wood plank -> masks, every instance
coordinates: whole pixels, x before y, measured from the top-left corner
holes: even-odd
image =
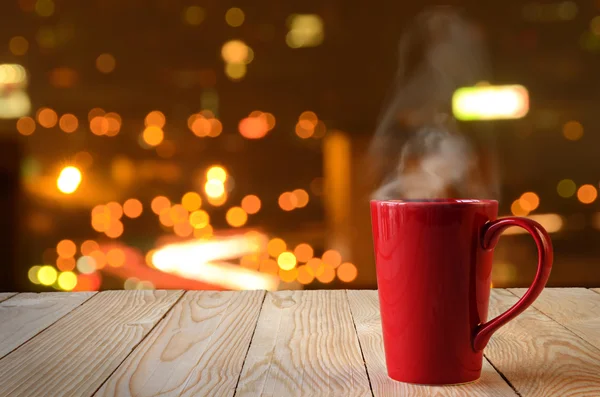
[[[600,295],[584,288],[546,288],[533,304],[533,306],[546,315],[564,326],[596,347],[600,349]],[[521,298],[527,290],[523,288],[509,290]]]
[[[11,293],[8,292],[4,293],[0,293],[0,302],[4,301],[13,296],[17,294],[15,293]]]
[[[600,288],[592,288],[591,290],[595,292],[600,294]]]
[[[347,290],[349,301],[372,387],[375,396],[479,396],[513,396],[517,395],[488,362],[484,359],[481,377],[479,381],[461,386],[423,386],[397,382],[388,377],[386,369],[378,295],[377,290]]]
[[[523,397],[570,396],[600,396],[600,350],[534,308],[530,308],[497,331],[484,351],[491,362],[508,380]],[[491,294],[490,307],[490,317],[497,315],[511,307],[518,299],[515,295],[506,290],[493,289]]]
[[[198,291],[187,293],[173,308],[165,318],[127,359],[102,387],[96,396],[176,396],[183,395],[212,396],[232,396],[234,392],[258,317],[264,296],[265,291],[223,292]]]
[[[0,358],[6,355],[80,305],[93,296],[95,292],[78,292],[74,293],[60,292],[51,292],[47,293],[23,293],[8,300],[0,303]]]
[[[271,292],[267,294],[243,369],[236,396],[367,396],[371,394],[345,291],[336,290],[327,291],[287,291]]]
[[[159,291],[137,290],[135,291],[111,291],[101,292],[12,353],[0,360],[0,396],[91,396],[122,362],[182,295],[182,291]]]

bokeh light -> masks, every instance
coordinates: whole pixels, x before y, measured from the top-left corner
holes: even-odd
[[[511,208],[511,213],[515,216],[526,216],[530,213],[528,211],[522,207],[521,206],[521,202],[519,198],[512,203]]]
[[[210,221],[210,217],[208,213],[206,211],[202,210],[196,210],[198,211],[193,211],[189,216],[189,222],[193,228],[197,229],[201,229],[206,227],[209,223]]]
[[[557,192],[561,197],[566,198],[572,197],[576,192],[577,188],[575,182],[570,179],[562,179],[557,185]]]
[[[91,252],[88,256],[92,258],[93,258],[96,269],[103,269],[106,265],[106,257],[105,253],[99,250],[96,250]]]
[[[42,285],[49,286],[55,283],[57,279],[58,271],[53,267],[48,265],[44,265],[39,268],[37,275],[38,280]]]
[[[241,120],[238,126],[239,131],[242,136],[248,139],[258,139],[262,138],[266,135],[269,130],[269,127],[266,118],[258,116],[259,117],[247,117]]]
[[[306,284],[310,284],[314,279],[314,275],[305,264],[301,266],[299,266],[297,270],[298,270],[297,279],[299,283],[306,285]]]
[[[232,207],[227,211],[226,216],[226,220],[229,225],[233,227],[240,227],[246,224],[248,217],[247,213],[243,208],[239,207]]]
[[[76,131],[78,127],[78,120],[76,116],[72,114],[67,113],[67,114],[62,115],[59,120],[59,126],[63,131],[67,133],[71,133]]]
[[[28,279],[34,284],[40,284],[40,282],[38,279],[38,273],[41,267],[42,266],[36,265],[34,266],[32,266],[28,271]]]
[[[241,206],[246,213],[251,214],[255,214],[260,210],[261,206],[261,201],[259,197],[255,195],[248,195],[243,198],[241,202]]]
[[[127,217],[132,218],[136,218],[138,217],[142,214],[143,210],[143,206],[142,204],[139,200],[132,198],[127,200],[126,200],[123,205],[123,212]]]
[[[301,243],[296,246],[294,250],[294,254],[299,262],[305,263],[308,262],[312,257],[313,259],[314,252],[312,248],[309,244],[305,243]]]
[[[171,203],[169,199],[167,197],[163,196],[157,196],[152,200],[151,204],[151,208],[154,213],[158,215],[160,215],[162,211],[171,207]]]
[[[83,274],[90,274],[95,272],[97,268],[96,260],[91,256],[80,256],[82,257],[78,258],[76,266],[78,271]]]
[[[519,204],[522,209],[528,212],[531,212],[538,208],[540,201],[539,197],[536,193],[532,192],[525,192],[519,199]]]
[[[584,132],[583,127],[580,122],[574,121],[569,121],[563,125],[563,131],[562,129],[563,136],[567,139],[572,141],[576,141],[582,138]]]
[[[149,126],[144,129],[142,136],[144,142],[148,145],[152,147],[157,146],[163,141],[164,137],[164,132],[160,127],[156,126]]]
[[[204,21],[205,17],[205,10],[199,6],[194,5],[185,8],[182,14],[182,18],[185,23],[192,26],[198,26]]]
[[[65,291],[70,291],[74,289],[76,287],[77,283],[77,275],[74,273],[70,271],[64,271],[58,275],[57,283],[60,289],[64,290]]]
[[[34,7],[35,11],[39,16],[44,17],[48,17],[54,14],[55,9],[55,5],[53,1],[51,0],[37,0]]]
[[[288,24],[289,30],[286,36],[286,44],[291,48],[312,47],[320,45],[324,39],[323,19],[318,15],[314,14],[292,14],[288,19]]]
[[[591,204],[597,199],[598,193],[597,189],[593,185],[587,184],[581,186],[577,191],[577,197],[580,202],[584,204]]]
[[[86,240],[81,244],[80,251],[82,255],[89,255],[94,251],[99,249],[99,245],[96,241],[92,240]]]
[[[118,248],[116,248],[109,250],[106,254],[106,261],[109,266],[114,267],[120,267],[125,265],[126,256],[123,250]]]
[[[56,260],[56,267],[61,271],[70,271],[74,269],[76,265],[76,263],[75,258],[71,257],[66,258],[60,257]]]
[[[309,200],[309,196],[307,192],[303,189],[297,189],[292,192],[292,194],[295,198],[295,204],[296,208],[302,208],[306,206],[308,204]]]
[[[298,271],[296,268],[292,268],[288,270],[282,269],[279,270],[279,277],[283,282],[290,283],[295,281],[298,275]]]
[[[277,258],[277,262],[279,267],[283,270],[290,270],[295,267],[297,263],[297,259],[296,258],[292,252],[287,251],[279,254]]]
[[[115,239],[119,237],[123,234],[124,230],[124,227],[121,221],[114,219],[116,220],[111,221],[111,223],[109,227],[105,232],[106,236]]]
[[[234,64],[243,65],[246,60],[248,56],[248,47],[243,41],[239,40],[230,40],[223,45],[221,51],[221,55],[224,61],[228,64]]]
[[[245,17],[244,13],[240,8],[234,7],[229,9],[228,9],[225,15],[225,19],[227,24],[230,26],[234,27],[238,27],[242,25],[244,21]]]
[[[56,112],[52,109],[48,108],[41,108],[37,113],[36,117],[39,124],[43,127],[48,128],[52,128],[57,124],[58,120],[58,116]]]
[[[326,263],[324,263],[321,271],[320,274],[316,275],[317,280],[325,284],[332,282],[335,278],[336,274],[334,267]]]
[[[337,268],[337,275],[340,280],[347,283],[351,282],[355,280],[357,276],[357,269],[355,265],[351,263],[347,262],[342,264]]]
[[[284,192],[279,196],[278,200],[278,204],[281,209],[285,211],[291,211],[296,208],[297,202],[296,197],[290,192]]]
[[[10,50],[12,54],[19,56],[25,55],[27,52],[29,48],[29,43],[27,39],[22,36],[15,36],[10,39],[9,44],[9,50]]]
[[[227,63],[225,66],[225,73],[230,80],[235,81],[241,80],[246,74],[247,70],[246,63]]]
[[[287,247],[286,242],[279,238],[273,238],[268,242],[267,247],[267,251],[270,256],[274,258],[277,258],[281,253],[285,251]]]
[[[58,256],[64,258],[68,258],[72,257],[76,254],[77,248],[76,244],[72,241],[67,239],[63,240],[62,240],[57,244],[56,248]]]
[[[144,122],[146,127],[154,126],[159,128],[160,129],[164,128],[166,121],[166,117],[161,111],[155,110],[150,112],[146,115]]]
[[[22,117],[20,118],[19,118],[16,125],[18,132],[22,135],[27,136],[33,134],[36,128],[36,124],[34,120],[30,117]]]
[[[78,188],[82,180],[82,176],[81,172],[77,167],[71,166],[67,166],[61,170],[56,183],[58,190],[65,194],[71,194],[75,192]]]
[[[199,194],[195,192],[188,192],[183,195],[181,202],[184,208],[188,211],[194,211],[200,208],[202,203],[202,200]]]
[[[89,123],[89,127],[91,131],[94,135],[100,136],[108,134],[109,128],[110,127],[108,119],[103,115],[101,116],[94,116]]]
[[[102,73],[106,74],[110,73],[115,70],[116,65],[116,61],[115,57],[111,54],[107,53],[103,53],[97,57],[96,62],[96,68]]]
[[[277,260],[272,259],[268,258],[270,259],[263,259],[260,263],[259,267],[259,271],[265,273],[275,275],[277,275],[280,269],[276,261]]]
[[[173,230],[176,235],[180,237],[188,237],[193,234],[194,230],[195,230],[190,223],[186,222],[180,222],[175,224]]]
[[[332,266],[334,268],[336,268],[341,264],[342,258],[341,254],[337,251],[332,249],[325,251],[322,256],[322,260],[324,264]]]
[[[225,169],[223,167],[219,166],[212,166],[207,170],[206,175],[207,180],[215,180],[219,181],[223,183],[226,181],[227,177],[227,173]]]
[[[225,187],[222,181],[215,179],[209,179],[206,183],[204,189],[205,187],[205,192],[209,197],[213,198],[217,198],[223,196],[225,192]]]
[[[120,219],[123,215],[123,210],[122,206],[118,203],[113,201],[106,204],[106,208],[108,209],[110,216],[111,217],[115,219]]]

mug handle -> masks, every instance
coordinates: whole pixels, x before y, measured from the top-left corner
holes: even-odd
[[[476,329],[472,347],[477,351],[483,350],[494,332],[528,308],[541,293],[545,286],[549,277],[551,271],[553,259],[553,250],[550,238],[546,230],[538,223],[528,218],[512,217],[507,217],[488,222],[484,225],[481,236],[481,240],[482,248],[487,251],[492,251],[499,239],[503,231],[512,226],[517,226],[522,228],[532,235],[538,250],[538,261],[537,272],[532,284],[523,296],[509,309],[488,322],[479,325]]]

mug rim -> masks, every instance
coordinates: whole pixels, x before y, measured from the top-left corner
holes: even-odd
[[[370,200],[370,204],[377,204],[405,206],[419,206],[442,205],[483,205],[498,204],[498,200],[488,199],[459,199],[445,198],[443,199],[396,199],[380,200],[374,199]]]

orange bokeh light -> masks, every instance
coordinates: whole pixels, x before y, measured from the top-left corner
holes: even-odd
[[[39,124],[43,127],[47,128],[51,128],[56,125],[58,121],[58,117],[57,113],[53,110],[49,108],[41,108],[37,113],[37,119]]]
[[[299,262],[300,262],[304,263],[309,261],[313,256],[314,252],[312,248],[309,244],[304,243],[298,244],[294,250],[294,254]]]
[[[166,209],[170,208],[171,204],[170,200],[167,197],[163,196],[157,196],[152,200],[151,204],[151,208],[154,213],[158,215],[165,209]]]
[[[57,245],[56,249],[59,256],[60,257],[64,258],[68,258],[72,257],[76,254],[77,248],[77,247],[73,241],[66,239],[61,241],[57,244]]]
[[[109,123],[107,119],[103,116],[95,116],[90,122],[90,128],[91,132],[95,135],[101,136],[107,134],[109,129]]]
[[[580,202],[584,204],[591,204],[597,199],[598,193],[597,189],[592,185],[588,184],[584,185],[583,185],[578,189],[577,193],[577,197]]]
[[[354,264],[348,262],[341,264],[337,269],[337,275],[340,280],[344,282],[351,282],[355,280],[357,276],[357,270]]]
[[[329,250],[328,250],[322,255],[322,259],[324,263],[330,265],[334,268],[336,268],[341,264],[342,258],[341,254],[335,250],[331,249]]]
[[[62,115],[59,120],[59,126],[64,132],[69,133],[75,132],[77,130],[79,123],[77,118],[74,114],[66,114]]]
[[[121,205],[119,203],[115,202],[110,202],[106,204],[106,208],[107,208],[109,212],[111,217],[115,219],[119,219],[122,217],[123,213],[123,209]]]
[[[315,277],[322,283],[329,283],[333,281],[336,275],[335,269],[330,265],[326,263],[325,262],[322,273]]]
[[[258,139],[262,138],[266,135],[269,130],[269,127],[266,119],[262,117],[246,117],[240,121],[238,127],[240,134],[244,137],[248,139]]]
[[[306,265],[305,265],[298,267],[298,272],[297,279],[300,283],[305,285],[310,283],[315,279],[314,274],[310,271]]]
[[[106,236],[112,238],[116,238],[120,237],[123,233],[124,230],[123,223],[116,219],[112,221],[109,227],[105,232]]]
[[[33,134],[36,128],[36,125],[35,120],[30,117],[21,117],[17,122],[16,126],[19,133],[25,136],[27,136]]]
[[[76,264],[76,260],[72,257],[67,258],[59,257],[56,262],[56,264],[57,268],[61,271],[71,271],[75,269]]]
[[[109,266],[114,267],[120,267],[124,265],[125,263],[126,258],[125,253],[120,249],[116,248],[109,250],[106,254],[106,261]]]
[[[295,196],[290,192],[284,192],[279,196],[278,203],[281,209],[285,211],[292,211],[295,207],[296,209],[297,200]]]
[[[139,217],[142,213],[143,209],[143,205],[142,204],[139,200],[132,198],[127,200],[126,200],[123,205],[123,211],[126,216],[130,218],[135,218]]]
[[[94,251],[99,249],[99,245],[96,241],[92,240],[86,240],[81,244],[80,251],[82,255],[89,255]]]

